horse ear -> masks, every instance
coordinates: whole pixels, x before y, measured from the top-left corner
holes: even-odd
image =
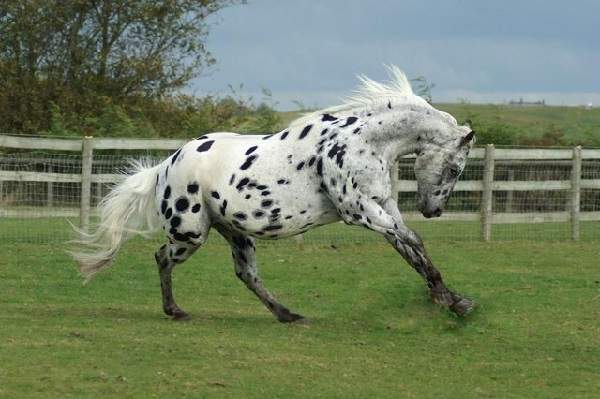
[[[460,147],[468,144],[474,139],[475,132],[473,131],[472,131],[465,136],[461,139]]]

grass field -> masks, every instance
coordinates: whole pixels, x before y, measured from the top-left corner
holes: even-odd
[[[473,121],[477,131],[479,139],[478,143],[483,144],[487,142],[498,144],[510,144],[501,142],[511,136],[514,145],[522,144],[535,145],[584,145],[590,147],[600,147],[600,108],[586,109],[582,107],[552,106],[543,106],[522,107],[505,105],[458,103],[435,103],[434,107],[452,114],[459,122],[469,119]],[[300,112],[281,112],[281,129],[285,128],[290,121],[299,116]],[[499,125],[509,137],[496,137]],[[555,139],[561,137],[562,143],[557,143]],[[544,139],[545,134],[551,136]]]
[[[389,246],[374,240],[367,244],[313,245],[300,249],[295,246],[269,245],[260,248],[259,257],[264,282],[286,305],[308,317],[308,324],[280,325],[233,275],[229,251],[220,241],[211,239],[208,245],[174,273],[174,288],[179,304],[193,315],[190,322],[173,322],[161,313],[159,286],[152,255],[157,243],[137,239],[127,244],[114,266],[87,286],[82,285],[72,263],[60,246],[17,243],[2,240],[0,263],[0,397],[200,397],[237,398],[308,397],[373,398],[398,397],[431,398],[500,397],[529,398],[596,397],[600,389],[600,248],[597,243],[537,243],[530,241],[492,243],[437,241],[427,242],[433,260],[443,272],[449,285],[477,301],[479,306],[473,315],[461,320],[429,302],[422,282]]]

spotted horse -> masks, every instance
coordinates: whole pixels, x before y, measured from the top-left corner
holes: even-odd
[[[466,315],[473,307],[473,302],[448,289],[427,253],[419,236],[405,224],[392,192],[391,174],[396,173],[395,162],[401,155],[416,154],[414,169],[418,185],[418,209],[426,218],[439,217],[464,167],[475,135],[468,126],[460,126],[452,116],[433,107],[414,93],[404,73],[393,65],[389,69],[391,80],[383,84],[361,76],[361,87],[344,104],[309,114],[294,121],[285,130],[273,135],[241,135],[233,133],[211,133],[186,143],[171,156],[156,166],[137,164],[134,172],[112,190],[100,204],[101,222],[97,230],[80,241],[83,246],[74,255],[85,278],[89,279],[110,263],[127,237],[137,233],[163,229],[168,239],[155,253],[160,278],[164,312],[177,320],[189,317],[175,302],[172,291],[171,273],[176,265],[185,261],[206,242],[210,228],[214,227],[231,245],[236,275],[281,322],[291,322],[303,318],[283,305],[265,288],[257,270],[255,239],[278,239],[302,233],[312,228],[341,220],[350,225],[359,225],[381,234],[425,281],[433,301],[448,308],[458,315]]]

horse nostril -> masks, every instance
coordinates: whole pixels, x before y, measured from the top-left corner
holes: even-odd
[[[438,217],[441,216],[442,212],[441,208],[436,208],[434,212],[433,211],[434,216]]]

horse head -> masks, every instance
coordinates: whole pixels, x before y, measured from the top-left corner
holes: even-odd
[[[417,208],[426,218],[437,217],[441,215],[449,197],[465,166],[470,148],[473,146],[475,140],[474,133],[469,126],[459,126],[451,116],[438,110],[440,117],[429,118],[422,124],[418,138],[420,142],[414,167],[418,188],[418,197]]]

